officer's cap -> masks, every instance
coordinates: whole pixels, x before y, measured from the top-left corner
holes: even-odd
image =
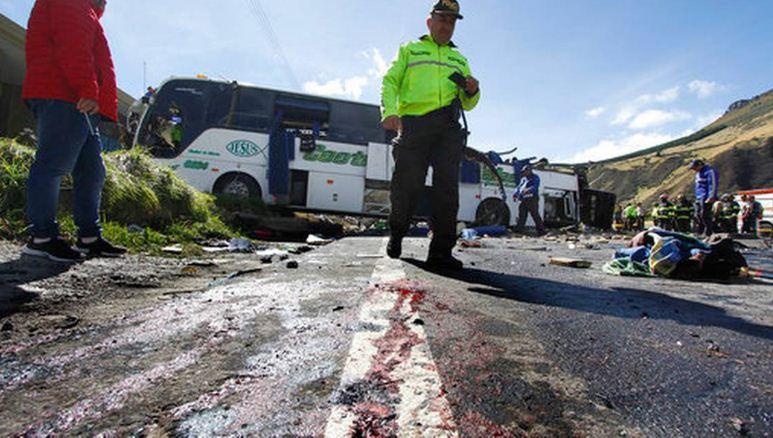
[[[431,13],[434,14],[447,15],[451,15],[458,19],[463,19],[463,16],[459,13],[460,9],[459,3],[455,0],[439,0],[433,7]]]

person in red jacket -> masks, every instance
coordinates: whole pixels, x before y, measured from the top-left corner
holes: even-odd
[[[36,0],[28,24],[26,47],[27,72],[23,87],[23,98],[35,116],[38,142],[35,160],[30,170],[27,192],[27,212],[31,225],[32,236],[22,253],[63,262],[76,262],[87,256],[120,256],[126,250],[115,246],[102,238],[99,217],[100,200],[106,174],[101,155],[101,143],[97,127],[102,118],[114,121],[117,119],[117,86],[111,54],[100,20],[106,6],[106,0]],[[73,216],[78,229],[78,238],[74,248],[60,235],[56,217],[61,179],[71,173],[73,180]]]

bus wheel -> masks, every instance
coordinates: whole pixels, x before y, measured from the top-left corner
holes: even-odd
[[[476,212],[476,224],[480,226],[496,226],[501,225],[508,226],[510,221],[510,212],[508,207],[501,199],[493,198],[488,198],[479,205]]]
[[[262,192],[260,187],[256,180],[247,174],[241,173],[229,173],[220,177],[215,183],[213,189],[213,193],[217,195],[226,195],[241,198],[262,198]]]

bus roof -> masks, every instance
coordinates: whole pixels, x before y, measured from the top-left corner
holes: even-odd
[[[217,83],[228,84],[237,83],[239,86],[269,91],[300,97],[311,97],[327,99],[327,100],[373,107],[380,108],[380,105],[345,99],[336,98],[320,95],[290,91],[260,86],[245,82],[231,81],[223,79],[214,79],[207,77],[203,77],[171,76],[162,82],[159,86],[160,89],[169,82],[177,80],[212,82]]]

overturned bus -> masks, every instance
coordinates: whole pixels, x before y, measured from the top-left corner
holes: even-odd
[[[390,181],[394,165],[390,134],[381,128],[379,107],[375,105],[263,88],[239,83],[199,78],[172,78],[162,84],[145,109],[133,142],[148,149],[159,163],[171,167],[182,178],[199,190],[212,193],[261,198],[267,205],[279,205],[295,210],[381,217],[388,216]],[[459,221],[488,225],[513,225],[517,220],[518,206],[511,195],[519,180],[521,162],[506,163],[494,157],[484,163],[464,160],[460,174],[460,198]],[[540,211],[548,224],[555,227],[580,222],[581,194],[580,180],[574,172],[536,169],[543,182]],[[431,168],[426,179],[427,187],[432,183]],[[420,207],[419,216],[426,210]]]

